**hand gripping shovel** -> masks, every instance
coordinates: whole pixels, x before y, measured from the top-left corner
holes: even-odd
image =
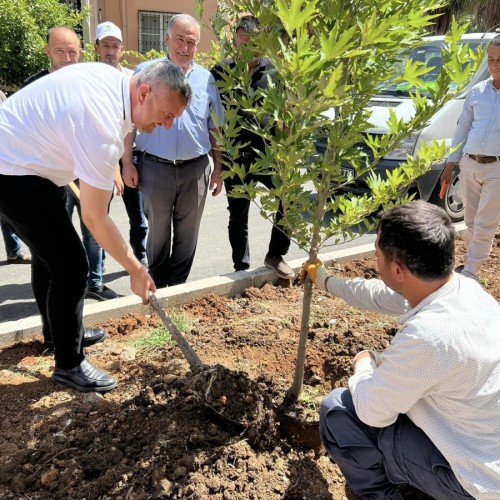
[[[174,339],[188,361],[191,368],[204,368],[203,364],[194,351],[185,339],[180,331],[164,311],[155,295],[152,292],[149,297],[149,302],[154,310],[160,317],[162,321]],[[80,195],[79,189],[73,181],[68,186],[79,201]]]
[[[205,364],[203,364],[177,327],[163,309],[154,293],[151,293],[149,297],[149,302],[154,310],[160,317],[163,323],[174,339],[189,363],[191,369],[199,368],[203,368]]]

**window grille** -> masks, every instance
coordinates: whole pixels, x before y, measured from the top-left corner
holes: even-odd
[[[139,52],[144,54],[151,50],[166,51],[165,37],[166,37],[168,22],[177,13],[165,12],[159,12],[139,11]]]
[[[79,12],[82,9],[81,0],[62,0],[62,3],[64,3],[68,5],[69,6],[71,10]]]

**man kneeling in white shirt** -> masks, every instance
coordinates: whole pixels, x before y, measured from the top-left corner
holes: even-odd
[[[309,277],[319,288],[343,299],[351,305],[376,312],[399,315],[401,327],[384,353],[361,351],[354,359],[354,373],[349,380],[349,389],[334,389],[321,404],[320,431],[323,444],[346,478],[353,492],[363,498],[378,499],[401,499],[400,485],[410,485],[435,498],[500,499],[500,306],[477,282],[453,272],[455,257],[454,242],[455,232],[450,220],[442,209],[421,200],[390,209],[381,215],[375,251],[381,279],[340,279],[329,275],[322,263],[303,265]]]

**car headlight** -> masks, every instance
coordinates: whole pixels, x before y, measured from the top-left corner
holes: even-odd
[[[407,155],[412,156],[414,151],[418,136],[418,133],[413,133],[406,137],[403,141],[399,146],[384,156],[384,159],[393,160],[406,160]]]

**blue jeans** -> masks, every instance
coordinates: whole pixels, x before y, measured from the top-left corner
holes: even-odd
[[[14,232],[7,222],[0,218],[0,222],[1,230],[5,246],[7,257],[13,258],[21,254],[21,241]]]
[[[87,256],[89,268],[88,287],[90,288],[99,287],[103,285],[102,276],[102,267],[103,251],[101,247],[90,232],[82,222],[81,215],[80,205],[70,189],[66,187],[67,203],[67,211],[71,220],[75,206],[79,216],[83,243]]]
[[[136,258],[142,263],[146,263],[146,241],[148,226],[146,218],[143,209],[142,192],[137,188],[132,188],[125,186],[122,197],[129,220],[130,229],[129,232],[129,239],[130,245]]]
[[[331,392],[322,403],[320,418],[320,435],[327,452],[339,467],[346,478],[352,491],[362,498],[377,500],[390,499],[399,500],[403,498],[397,485],[409,485],[437,499],[473,499],[461,486],[445,458],[423,431],[419,428],[405,415],[400,415],[394,424],[384,428],[377,428],[366,425],[357,416],[349,390],[340,388]]]

